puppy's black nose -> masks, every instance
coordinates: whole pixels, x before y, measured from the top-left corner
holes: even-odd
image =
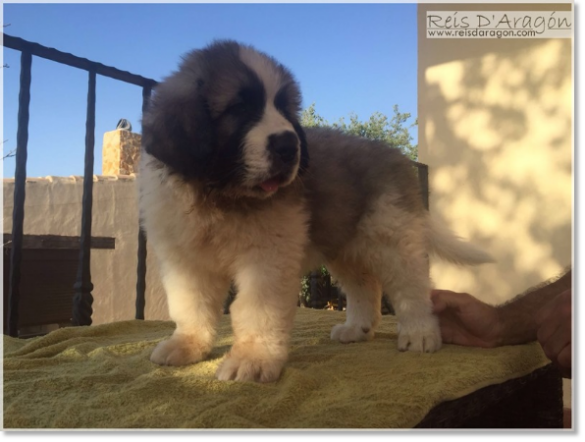
[[[268,150],[274,155],[281,159],[285,163],[290,163],[296,159],[298,152],[298,137],[294,132],[286,131],[278,134],[270,135],[268,141]]]

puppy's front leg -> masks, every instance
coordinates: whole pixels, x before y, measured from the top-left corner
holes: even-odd
[[[230,309],[235,339],[234,345],[216,372],[218,380],[227,380],[269,382],[277,380],[287,359],[289,336],[295,316],[300,282],[298,275],[299,269],[299,261],[293,262],[278,261],[275,257],[262,259],[258,255],[249,257],[239,270],[236,277],[238,293]]]
[[[176,324],[176,328],[171,338],[158,344],[152,353],[150,358],[152,362],[162,365],[180,366],[194,363],[204,359],[212,348],[215,335],[215,328],[222,311],[222,304],[229,288],[229,280],[211,272],[189,266],[183,266],[179,263],[166,262],[161,270],[163,274],[163,282],[167,295],[170,317]]]

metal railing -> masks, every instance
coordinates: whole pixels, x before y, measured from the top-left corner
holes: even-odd
[[[412,161],[413,165],[417,168],[417,173],[420,186],[422,194],[423,203],[427,211],[429,210],[429,199],[430,195],[429,194],[428,169],[428,165],[418,162]]]
[[[142,113],[147,109],[151,92],[157,81],[131,73],[19,38],[3,34],[3,45],[7,47],[21,52],[21,62],[18,116],[15,180],[12,238],[10,261],[8,316],[8,332],[10,336],[18,336],[19,309],[24,213],[31,76],[33,55],[84,70],[88,72],[88,86],[85,141],[85,155],[82,206],[82,212],[78,270],[74,288],[72,320],[73,325],[90,325],[92,321],[93,285],[90,271],[93,174],[95,141],[94,136],[95,127],[96,77],[100,75],[131,84],[142,87]],[[144,319],[146,279],[146,236],[139,226],[137,260],[136,306],[135,319]],[[424,203],[428,211],[429,205],[428,178],[428,165],[412,161],[417,170]],[[318,297],[313,273],[311,280],[311,290]]]
[[[143,91],[143,112],[147,107],[152,88],[158,83],[154,80],[131,73],[19,38],[3,34],[3,45],[8,48],[21,51],[21,64],[19,92],[17,139],[13,219],[12,242],[10,261],[8,315],[8,332],[10,336],[18,336],[19,307],[23,233],[29,115],[31,76],[33,55],[84,70],[88,72],[88,82],[82,210],[78,272],[74,287],[72,321],[74,325],[90,325],[92,321],[93,286],[90,271],[93,175],[95,138],[96,76],[100,75],[141,87]],[[138,249],[136,319],[144,319],[146,260],[146,237],[139,227]]]

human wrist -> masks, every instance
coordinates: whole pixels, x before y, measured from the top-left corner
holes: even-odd
[[[516,302],[512,302],[496,307],[495,310],[496,324],[494,328],[494,340],[495,346],[515,345],[522,344],[536,340],[536,326],[531,309],[526,310]]]
[[[538,325],[536,321],[536,315],[540,308],[557,295],[567,289],[571,288],[571,271],[569,271],[557,280],[551,283],[544,283],[530,289],[519,295],[507,302],[494,308],[495,309],[493,333],[493,343],[497,346],[523,344],[537,340],[537,333]]]
[[[496,347],[506,345],[506,324],[505,320],[506,316],[502,308],[498,307],[491,307],[492,309],[491,313],[493,318],[493,326],[488,341],[491,346]]]

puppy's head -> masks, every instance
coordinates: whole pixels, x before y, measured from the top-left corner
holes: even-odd
[[[298,120],[301,98],[298,85],[288,70],[272,58],[251,48],[232,41],[219,41],[204,49],[193,51],[185,56],[179,70],[159,84],[143,119],[143,146],[147,152],[186,178],[198,180],[207,187],[231,194],[265,198],[291,183],[308,166],[308,155],[305,137]]]

